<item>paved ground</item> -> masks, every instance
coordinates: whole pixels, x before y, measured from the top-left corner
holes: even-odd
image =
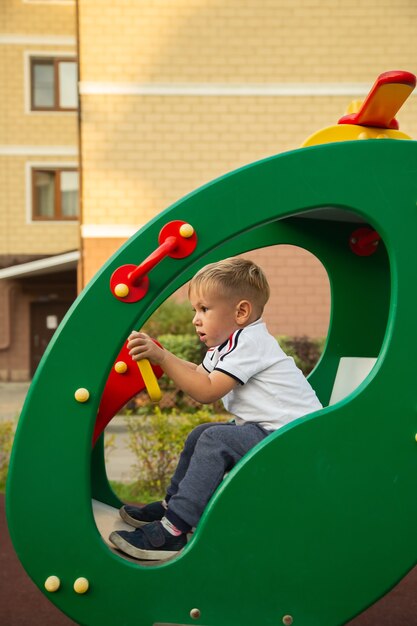
[[[0,626],[71,626],[75,623],[57,610],[37,588],[28,577],[16,556],[9,537],[4,510],[4,496],[0,494]],[[414,568],[401,582],[398,586],[373,606],[349,623],[349,626],[417,626],[417,568]],[[20,413],[28,387],[27,383],[0,383],[0,420],[14,418]],[[131,459],[126,450],[125,435],[122,421],[117,419],[111,430],[116,435],[117,449],[110,457],[109,472],[113,477],[121,478],[129,474]],[[28,532],[30,532],[30,523],[28,523]]]
[[[23,382],[16,383],[12,382],[8,383],[4,382],[0,382],[0,420],[13,419],[17,418],[20,413],[22,407],[26,396],[29,385],[29,383]]]

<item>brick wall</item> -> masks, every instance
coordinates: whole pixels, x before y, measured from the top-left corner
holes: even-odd
[[[8,0],[0,4],[0,21],[2,32],[17,34],[27,34],[31,35],[35,33],[47,35],[67,35],[75,33],[75,1],[72,3],[55,3],[51,2],[39,3],[24,2],[21,0]]]
[[[345,82],[366,81],[387,68],[416,70],[416,52],[415,29],[417,18],[417,6],[414,0],[353,0],[344,3],[331,0],[184,0],[162,0],[158,2],[130,0],[79,0],[81,43],[82,79],[88,81],[114,81],[170,83],[193,82],[261,83],[276,82]]]
[[[28,165],[43,165],[51,167],[62,165],[78,167],[78,129],[76,112],[58,112],[30,111],[30,56],[77,57],[75,3],[33,3],[20,0],[0,1],[0,82],[2,86],[0,104],[0,252],[3,257],[9,256],[10,262],[17,257],[55,254],[79,248],[79,222],[32,222],[30,201],[31,179],[28,175]],[[0,380],[28,380],[30,376],[30,305],[39,298],[44,301],[52,292],[53,279],[45,275],[43,289],[30,288],[22,279],[0,281]],[[74,289],[61,294],[67,299],[74,298]],[[10,299],[12,303],[12,314],[9,321]]]
[[[0,183],[2,191],[2,196],[0,202],[0,249],[3,254],[53,254],[79,248],[79,225],[77,220],[65,223],[49,221],[43,222],[31,222],[31,208],[28,196],[30,192],[30,181],[27,176],[27,166],[34,163],[38,166],[43,163],[48,164],[54,163],[57,167],[61,163],[68,163],[68,158],[56,157],[32,156],[28,157],[20,156],[8,157],[0,156]]]
[[[351,101],[360,98],[354,85],[363,84],[362,97],[380,72],[402,68],[417,73],[417,6],[413,0],[403,0],[394,4],[385,0],[354,0],[348,3],[336,3],[332,0],[209,0],[163,0],[159,3],[130,0],[79,0],[80,61],[82,96],[83,223],[91,228],[112,225],[141,226],[176,200],[210,180],[240,166],[282,151],[297,148],[307,136],[319,129],[337,123]],[[324,335],[329,320],[329,289],[325,271],[315,259],[303,251],[283,246],[273,255],[271,249],[258,253],[276,291],[266,313],[274,333]],[[84,244],[85,281],[89,279],[106,257],[114,251],[116,240],[85,239]],[[417,138],[417,97],[410,98],[399,116],[401,129]],[[281,89],[271,96],[266,88],[278,84]],[[247,87],[246,95],[237,95],[233,88]],[[335,86],[346,86],[346,94],[339,95]],[[202,93],[186,89],[203,85]],[[233,89],[225,96],[225,85]],[[256,86],[265,89],[256,95]]]
[[[77,248],[79,244],[79,227],[77,223],[30,223],[31,216],[27,205],[30,192],[30,182],[26,175],[27,163],[58,165],[65,162],[77,166],[78,160],[77,150],[78,136],[76,112],[59,112],[29,111],[30,83],[29,59],[31,55],[50,56],[69,55],[76,58],[76,33],[75,4],[44,4],[26,3],[21,0],[9,0],[0,3],[0,77],[3,88],[0,103],[0,183],[2,192],[0,198],[0,250],[2,254],[52,254]]]
[[[83,261],[80,269],[82,286],[85,286],[91,279],[97,271],[119,247],[123,244],[125,240],[117,238],[83,238],[83,250],[82,255]]]

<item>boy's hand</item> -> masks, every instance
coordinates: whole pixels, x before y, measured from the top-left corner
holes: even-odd
[[[147,334],[134,331],[129,336],[127,346],[129,353],[133,360],[138,361],[146,358],[154,364],[161,365],[165,357],[165,351],[154,342]]]

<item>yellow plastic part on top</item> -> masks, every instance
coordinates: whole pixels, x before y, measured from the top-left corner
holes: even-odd
[[[328,127],[315,132],[304,141],[301,147],[305,147],[322,144],[345,141],[369,139],[411,139],[410,136],[398,130],[389,129],[385,128],[367,127],[357,125],[343,124],[340,124]]]

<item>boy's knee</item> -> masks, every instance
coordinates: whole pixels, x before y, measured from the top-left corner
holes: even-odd
[[[187,437],[186,442],[188,445],[193,443],[197,441],[206,430],[211,427],[211,424],[204,423],[197,426],[191,431]]]
[[[220,442],[227,441],[228,437],[227,438],[227,433],[228,429],[214,424],[208,428],[200,435],[199,439],[202,443],[209,442]]]

